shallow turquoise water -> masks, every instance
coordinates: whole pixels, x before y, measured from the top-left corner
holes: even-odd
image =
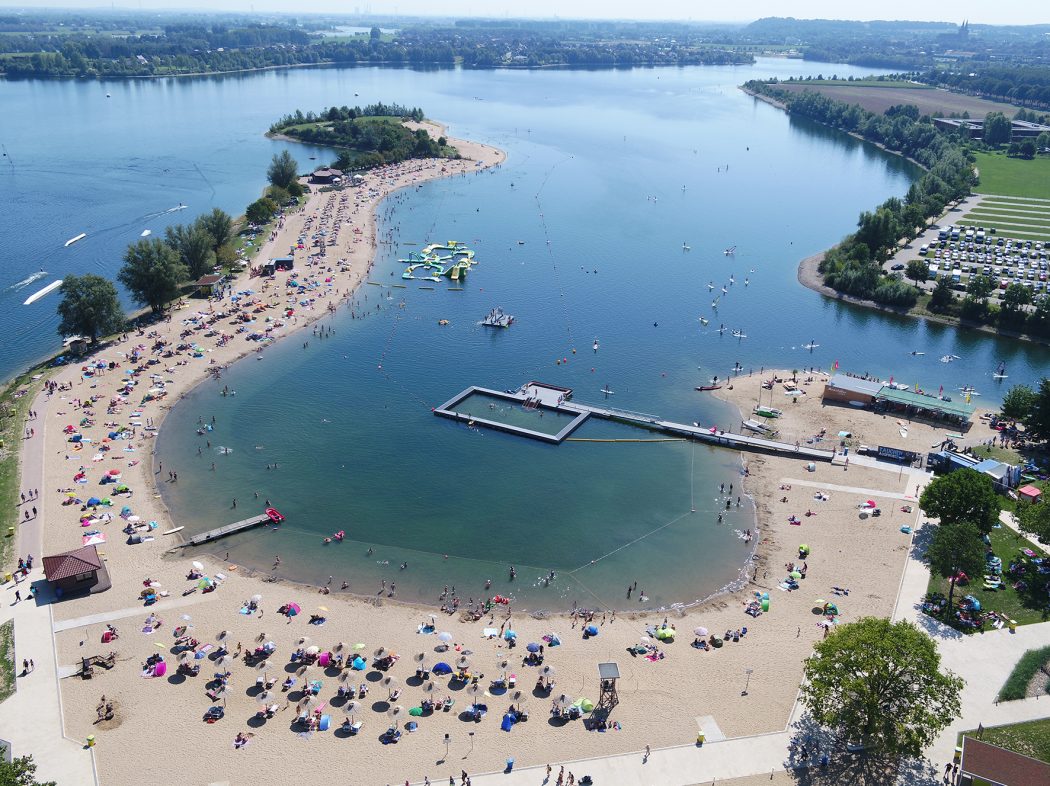
[[[372,593],[385,578],[404,599],[433,601],[445,583],[476,599],[486,578],[536,606],[625,605],[626,584],[636,580],[655,605],[702,598],[735,579],[749,548],[734,532],[753,526],[747,500],[718,526],[719,483],[740,482],[738,455],[683,443],[568,443],[555,447],[436,418],[429,410],[472,383],[503,390],[534,378],[575,388],[577,401],[598,403],[608,383],[616,406],[684,421],[732,423],[732,415],[692,388],[734,365],[841,366],[949,389],[969,382],[994,400],[991,370],[1004,358],[1013,382],[1033,380],[1048,360],[1045,349],[843,306],[801,288],[795,280],[796,263],[852,229],[859,211],[906,190],[915,170],[897,158],[754,101],[734,88],[750,77],[822,70],[821,64],[765,60],[752,68],[505,72],[304,69],[231,78],[110,85],[114,99],[100,100],[98,84],[3,83],[0,90],[12,108],[7,148],[18,155],[0,178],[23,198],[0,217],[6,234],[25,226],[24,249],[7,268],[15,283],[43,259],[49,269],[116,271],[123,246],[139,235],[147,206],[191,205],[179,220],[218,204],[234,211],[257,193],[274,144],[259,135],[273,118],[292,109],[384,99],[419,105],[459,134],[505,147],[509,160],[497,171],[431,183],[389,204],[381,219],[400,244],[382,248],[374,279],[400,283],[398,259],[426,242],[458,238],[476,249],[479,261],[463,291],[361,288],[356,320],[345,310],[326,323],[337,330],[331,339],[285,342],[233,369],[222,381],[238,393],[224,400],[214,382],[203,385],[172,412],[158,446],[165,468],[180,472],[177,486],[164,485],[165,498],[189,532],[232,521],[269,497],[289,518],[279,533],[264,529],[222,542],[234,562],[268,565],[279,552],[284,574],[301,579],[348,581],[355,592]],[[15,367],[44,350],[54,321],[48,311],[18,312],[24,294],[4,292],[2,314],[12,342],[3,362]],[[591,421],[574,435],[585,439],[646,436],[626,426]],[[488,331],[475,324],[496,304],[518,317],[509,330]],[[195,433],[197,419],[214,417],[211,454]],[[84,115],[75,147],[58,117]],[[745,341],[714,333],[719,322],[746,332]],[[324,546],[320,538],[339,529],[352,541]],[[45,157],[64,177],[29,171]],[[61,252],[61,242],[83,230],[89,238]],[[949,351],[964,359],[948,366],[935,361]],[[822,346],[811,354],[798,348],[813,338]],[[552,569],[557,575],[549,587],[536,581]],[[171,216],[149,219],[157,232]],[[310,152],[292,145],[303,163]]]

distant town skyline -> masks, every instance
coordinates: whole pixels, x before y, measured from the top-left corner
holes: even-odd
[[[1023,0],[1006,0],[993,4],[976,0],[959,0],[947,6],[918,4],[911,0],[884,0],[877,5],[844,7],[838,0],[796,0],[787,4],[779,0],[757,0],[728,4],[698,3],[693,0],[659,0],[643,4],[619,0],[534,0],[526,6],[507,0],[449,0],[437,6],[429,0],[378,0],[374,2],[346,2],[342,0],[303,0],[291,6],[283,0],[219,0],[205,5],[199,0],[140,0],[134,3],[101,3],[97,0],[27,0],[0,0],[0,7],[11,9],[69,8],[78,10],[123,8],[132,11],[225,11],[230,12],[359,14],[420,16],[529,17],[746,22],[769,16],[828,19],[940,21],[959,23],[965,20],[980,24],[1037,24],[1050,22],[1041,4]]]

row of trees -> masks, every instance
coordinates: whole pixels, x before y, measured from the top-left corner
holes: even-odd
[[[1050,65],[995,63],[974,61],[949,69],[929,69],[918,76],[924,82],[991,99],[1014,102],[1050,110]]]
[[[966,284],[964,296],[960,299],[956,297],[956,285],[952,283],[948,275],[939,277],[932,291],[928,307],[931,312],[960,319],[966,322],[1044,338],[1050,338],[1050,299],[1043,295],[1036,296],[1031,289],[1018,282],[1013,283],[1000,293],[998,305],[991,303],[990,296],[998,290],[995,280],[983,275],[973,275]],[[906,277],[919,283],[928,279],[928,268],[925,262],[916,260],[908,263]]]
[[[271,125],[270,133],[278,133],[292,126],[322,122],[353,121],[360,117],[398,117],[420,122],[426,119],[422,109],[418,107],[409,108],[396,103],[388,104],[378,102],[362,107],[350,107],[346,106],[325,108],[319,114],[309,110],[305,113],[298,109],[294,112],[284,116]]]
[[[228,267],[237,261],[237,253],[233,246],[235,222],[225,211],[216,208],[189,224],[168,227],[163,238],[142,239],[128,246],[116,279],[127,291],[135,303],[148,308],[155,314],[161,313],[167,304],[179,296],[185,284],[213,271],[217,265]],[[61,288],[62,299],[58,306],[59,321],[58,331],[62,336],[81,335],[95,341],[101,336],[119,332],[126,327],[126,317],[114,282],[94,274],[65,277]],[[248,206],[245,217],[253,224],[263,224],[270,220],[283,204],[304,192],[297,180],[298,165],[286,150],[272,158],[267,174],[270,184],[264,197]]]
[[[917,300],[917,291],[898,277],[883,275],[881,263],[892,254],[901,238],[914,236],[925,227],[928,217],[939,215],[948,203],[968,194],[974,182],[971,155],[959,139],[937,131],[929,117],[920,117],[917,107],[909,105],[893,106],[880,115],[808,90],[797,92],[784,90],[771,83],[752,81],[744,85],[749,90],[769,96],[784,104],[788,110],[841,130],[855,134],[915,160],[928,170],[909,189],[904,199],[892,197],[875,209],[861,214],[857,231],[826,253],[820,267],[825,284],[843,293],[896,307],[911,307]]]

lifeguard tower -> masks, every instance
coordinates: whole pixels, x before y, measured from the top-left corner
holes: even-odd
[[[600,686],[600,695],[598,703],[595,708],[594,715],[604,721],[618,703],[617,681],[620,677],[620,672],[618,666],[615,662],[598,663],[598,671]]]

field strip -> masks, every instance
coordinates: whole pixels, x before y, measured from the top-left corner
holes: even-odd
[[[1050,199],[1034,197],[1025,197],[984,193],[982,202],[1000,201],[1021,202],[1038,203],[1044,205],[1050,206]]]
[[[985,213],[971,213],[964,216],[964,220],[973,220],[979,222],[983,221],[993,223],[1004,222],[1019,226],[1042,227],[1046,227],[1050,228],[1050,216],[1046,219],[1039,219],[1022,216],[1000,215]]]
[[[1043,215],[1050,216],[1050,207],[1042,208],[1034,205],[1022,204],[994,203],[984,202],[972,209],[975,211],[993,211],[1017,213],[1031,213],[1037,215]]]

